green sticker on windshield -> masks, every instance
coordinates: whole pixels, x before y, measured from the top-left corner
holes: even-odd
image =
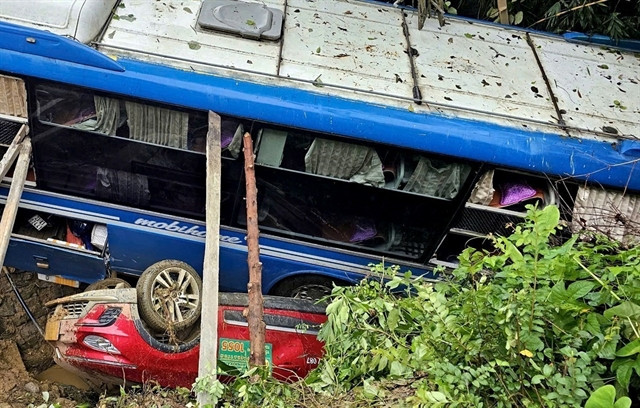
[[[247,371],[250,352],[250,342],[247,340],[242,340],[223,338],[219,338],[218,360],[221,362],[242,372]],[[266,342],[265,347],[265,361],[270,369],[272,366],[272,344]]]

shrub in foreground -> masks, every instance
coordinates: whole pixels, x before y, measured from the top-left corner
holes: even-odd
[[[325,406],[336,400],[343,406],[546,407],[577,407],[587,403],[588,408],[629,407],[630,401],[625,394],[637,399],[640,380],[640,248],[623,249],[616,243],[600,237],[587,242],[575,236],[558,245],[551,244],[560,229],[558,208],[548,207],[543,210],[530,209],[525,223],[516,227],[510,237],[492,237],[495,253],[468,250],[461,255],[459,268],[452,272],[442,272],[442,282],[431,283],[407,273],[399,276],[395,267],[375,266],[371,277],[355,287],[334,287],[327,310],[328,320],[318,335],[326,344],[326,354],[319,367],[301,385],[275,385],[265,376],[240,378],[241,396],[230,386],[223,397],[232,405],[267,404],[271,406]]]

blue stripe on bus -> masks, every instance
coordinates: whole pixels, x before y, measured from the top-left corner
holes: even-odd
[[[222,114],[233,115],[300,128],[337,134],[469,159],[490,162],[498,165],[561,176],[571,176],[614,187],[640,190],[640,179],[633,163],[637,156],[621,154],[611,143],[514,128],[488,123],[433,114],[413,113],[409,111],[313,93],[305,90],[253,83],[176,69],[145,62],[123,59],[118,62],[125,72],[114,72],[68,62],[10,51],[3,51],[0,60],[0,70],[58,81],[120,94],[198,109],[209,109]]]

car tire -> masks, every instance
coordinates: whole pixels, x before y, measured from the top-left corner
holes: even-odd
[[[145,270],[136,285],[139,311],[141,316],[149,327],[157,331],[172,331],[176,332],[184,330],[194,325],[200,317],[201,307],[202,280],[196,271],[189,265],[184,262],[175,260],[163,260],[152,265]]]
[[[344,285],[344,282],[335,281],[327,277],[314,275],[309,275],[305,276],[293,277],[280,282],[272,291],[272,295],[281,296],[317,301],[330,294],[335,285]]]
[[[128,282],[123,279],[119,278],[108,278],[93,283],[87,286],[85,292],[96,290],[110,289],[131,288],[131,286]]]

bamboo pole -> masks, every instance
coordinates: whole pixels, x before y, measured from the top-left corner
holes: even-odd
[[[217,372],[218,315],[219,293],[219,236],[220,214],[221,164],[221,123],[220,116],[210,111],[208,119],[208,131],[206,141],[206,232],[203,277],[200,347],[198,377],[203,378],[210,375],[215,379]],[[211,403],[209,396],[206,392],[201,392],[196,396],[200,407]]]
[[[246,194],[248,259],[249,273],[248,294],[249,300],[246,312],[250,337],[250,354],[249,365],[252,367],[265,365],[265,324],[263,320],[263,301],[261,284],[262,278],[262,265],[259,258],[259,245],[258,241],[259,231],[257,217],[258,213],[257,206],[257,192],[252,138],[249,133],[245,133],[243,140],[245,164]]]
[[[22,145],[21,143],[28,131],[28,128],[26,124],[23,124],[18,131],[16,135],[5,153],[0,161],[0,180],[2,180],[7,173],[10,167],[14,162],[20,151]]]
[[[502,24],[509,24],[509,20],[508,7],[507,0],[497,0],[497,6],[499,18],[499,22]]]
[[[20,144],[19,149],[19,153],[13,175],[11,186],[7,197],[7,201],[0,221],[0,265],[3,265],[8,247],[18,208],[19,203],[26,179],[29,166],[31,150],[31,142],[29,138],[25,138]]]

